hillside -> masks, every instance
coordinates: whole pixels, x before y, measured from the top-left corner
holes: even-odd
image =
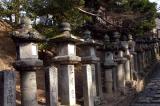
[[[11,25],[10,25],[6,22],[2,20],[0,20],[0,70],[12,69],[14,70],[12,66],[13,61],[14,63],[16,51],[15,49],[15,45],[11,38],[9,36],[9,32],[13,30],[12,29]]]

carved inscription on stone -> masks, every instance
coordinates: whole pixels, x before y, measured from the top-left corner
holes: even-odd
[[[70,95],[69,93],[70,96],[70,100],[72,101],[71,105],[72,103],[74,106],[75,102],[75,83],[74,70],[74,65],[68,65],[69,75],[69,89]]]
[[[47,105],[48,106],[57,106],[58,104],[58,80],[57,76],[58,78],[57,68],[53,66],[49,67],[48,67],[46,71],[46,93],[47,101],[46,99]]]
[[[83,70],[83,87],[84,101],[84,106],[93,106],[94,102],[93,95],[92,91],[93,93],[92,84],[92,74],[91,65],[87,64],[85,66],[84,64],[82,68]]]
[[[2,71],[1,73],[0,71],[0,81],[1,79],[0,87],[0,91],[1,89],[0,94],[0,106],[16,106],[16,79],[15,72]]]

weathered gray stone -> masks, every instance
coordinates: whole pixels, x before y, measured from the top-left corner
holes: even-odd
[[[84,41],[81,43],[76,44],[82,48],[82,49],[80,53],[80,55],[82,58],[82,63],[88,65],[92,66],[91,67],[92,73],[91,71],[92,75],[91,77],[92,79],[92,93],[94,94],[92,94],[94,98],[96,97],[98,93],[100,94],[102,88],[100,88],[101,86],[100,82],[101,83],[100,79],[101,80],[99,77],[101,77],[100,72],[100,66],[98,66],[98,64],[96,63],[98,63],[100,59],[96,56],[96,51],[95,46],[101,45],[97,42],[98,41],[93,40],[91,36],[91,32],[87,30],[87,31],[84,32]]]
[[[150,103],[150,102],[152,98],[148,97],[142,97],[138,98],[137,102],[140,103]]]
[[[83,74],[83,88],[84,102],[84,106],[94,106],[94,98],[92,86],[93,86],[92,76],[92,72],[91,65],[87,64],[86,64],[82,66]]]
[[[37,100],[37,89],[36,76],[36,72],[43,64],[43,62],[42,61],[38,59],[38,51],[37,42],[40,42],[45,40],[46,39],[34,29],[32,28],[31,21],[28,17],[22,17],[21,25],[21,29],[17,29],[19,30],[13,32],[12,35],[12,39],[15,41],[17,50],[17,59],[14,65],[15,68],[19,71],[20,71],[20,75],[21,95],[21,105],[24,106],[36,106],[38,105]]]
[[[40,42],[45,41],[45,37],[43,36],[34,29],[32,27],[31,20],[27,17],[22,17],[21,22],[21,28],[16,30],[17,31],[13,31],[11,34],[12,39],[15,41],[17,42],[15,43],[22,42],[29,42],[27,41],[32,42]]]
[[[151,103],[156,103],[160,104],[160,99],[153,99],[152,98]]]
[[[0,106],[16,106],[16,76],[15,72],[11,71],[1,71],[0,74]]]
[[[53,66],[49,67],[47,67],[45,73],[45,81],[46,95],[46,106],[58,106],[58,75],[57,68]]]
[[[21,96],[22,94],[21,102],[22,106],[36,106],[38,105],[37,100],[37,89],[36,76],[36,72],[32,71],[34,72],[29,71],[31,72],[23,71],[25,72],[20,72],[20,76],[21,90]]]
[[[74,44],[70,43],[71,44],[62,45],[60,49],[59,47],[59,54],[58,52],[59,56],[71,55],[74,56],[76,55],[76,48]]]
[[[122,44],[125,49],[124,55],[127,59],[126,63],[124,64],[125,68],[124,66],[125,72],[126,73],[125,76],[126,74],[125,79],[128,81],[132,80],[131,79],[131,75],[130,62],[130,55],[128,47],[128,42],[126,41],[122,41]]]
[[[130,66],[130,62],[131,61],[127,60],[124,66],[126,76],[125,77],[126,82],[127,81],[131,81],[131,73]]]
[[[118,87],[121,88],[119,89],[124,88],[125,84],[125,83],[124,80],[125,82],[125,78],[124,74],[125,75],[124,70],[123,66],[124,68],[123,64],[119,64],[117,67],[117,73]]]
[[[20,44],[19,46],[19,50],[20,54],[19,52],[19,57],[17,58],[21,59],[32,58],[38,58],[38,45],[34,43],[22,43],[24,44]]]
[[[93,82],[92,86],[93,92],[93,96],[96,97],[97,96],[97,92],[96,81],[96,71],[95,64],[91,64],[92,74],[92,82]]]
[[[67,105],[72,106],[76,105],[76,101],[75,90],[75,80],[74,69],[74,65],[61,65],[59,68],[60,72],[61,70],[60,75],[61,73],[60,77],[61,76],[60,84],[61,90],[61,104],[63,105]]]
[[[156,94],[152,97],[157,98],[159,98],[160,100],[160,94]]]
[[[101,77],[102,79],[101,74],[101,63],[99,61],[96,65],[96,69],[97,71],[96,72],[97,84],[96,83],[97,87],[97,95],[101,97],[103,96],[102,87],[102,81]]]
[[[106,91],[108,94],[112,94],[113,92],[113,77],[112,73],[113,75],[113,70],[112,69],[109,69],[105,70],[105,85]]]

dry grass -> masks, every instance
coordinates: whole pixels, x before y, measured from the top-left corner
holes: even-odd
[[[8,69],[10,70],[14,70],[12,66],[12,62],[13,63],[15,59],[15,55],[16,51],[15,50],[15,46],[11,38],[10,38],[8,33],[11,31],[12,31],[12,29],[11,25],[10,25],[6,22],[2,20],[0,20],[0,70],[4,70]]]

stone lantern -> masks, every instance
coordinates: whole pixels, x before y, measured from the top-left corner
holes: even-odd
[[[124,57],[126,58],[126,62],[124,66],[126,75],[125,78],[126,81],[131,81],[131,77],[132,77],[131,73],[131,69],[130,65],[131,67],[130,63],[131,55],[129,51],[129,43],[127,38],[125,36],[122,42],[121,40],[121,43],[124,49]]]
[[[152,46],[152,41],[149,37],[147,42],[148,52],[148,65],[151,65],[153,63],[152,52],[153,47]]]
[[[37,31],[32,28],[31,21],[28,17],[22,17],[21,22],[21,28],[13,32],[11,36],[14,41],[16,45],[17,55],[17,59],[15,63],[14,64],[15,69],[20,72],[20,77],[21,95],[22,95],[21,100],[21,105],[24,106],[36,106],[38,105],[37,100],[37,96],[36,98],[37,92],[36,74],[36,71],[41,67],[43,66],[43,62],[42,61],[38,59],[38,44],[36,44],[45,40],[46,39],[37,32]]]
[[[100,60],[96,55],[96,46],[102,45],[96,41],[92,39],[91,34],[91,32],[87,30],[84,33],[84,41],[81,43],[77,44],[80,48],[81,46],[82,52],[81,50],[80,54],[82,58],[82,62],[83,64],[82,68],[84,75],[83,81],[84,83],[83,87],[84,97],[84,106],[94,106],[94,102],[96,95],[97,97],[96,81],[96,71],[100,71],[101,70],[96,70],[96,66],[97,62],[101,61]]]
[[[143,39],[141,38],[137,38],[136,41],[136,46],[137,58],[138,70],[138,74],[143,75],[144,74],[144,70],[143,67],[144,69],[143,64],[144,59],[143,52],[144,51],[143,44]],[[141,77],[141,76],[140,75],[140,77]]]
[[[124,58],[123,49],[124,51],[124,49],[121,44],[119,40],[120,38],[120,34],[117,32],[115,32],[114,35],[114,41],[112,42],[114,46],[115,50],[116,49],[115,53],[114,57],[115,55],[115,59],[114,59],[117,64],[117,81],[118,87],[120,91],[124,92],[125,84],[125,76],[124,63],[126,62],[126,58]]]
[[[136,45],[134,40],[133,39],[132,35],[130,33],[128,36],[129,40],[128,38],[129,42],[128,40],[129,46],[129,51],[131,55],[131,71],[133,76],[135,73],[135,71],[136,73],[138,69],[137,68],[137,60],[136,56],[137,58],[137,53],[135,51],[135,45]],[[134,78],[132,75],[133,81],[134,79]],[[137,74],[136,75],[136,77],[138,77]]]
[[[69,23],[65,22],[63,22],[60,26],[60,32],[61,30],[62,34],[56,36],[50,39],[49,42],[51,44],[57,44],[57,48],[58,54],[57,56],[53,58],[53,61],[59,65],[58,70],[58,74],[59,79],[58,81],[59,85],[59,89],[61,100],[61,104],[64,105],[71,106],[75,106],[76,104],[75,86],[75,66],[73,66],[81,61],[81,58],[77,56],[76,55],[76,43],[81,42],[81,41],[82,40],[75,36],[70,33],[71,31],[71,27]]]
[[[117,65],[114,61],[114,54],[113,56],[114,49],[113,45],[110,43],[110,39],[108,35],[106,33],[104,40],[105,38],[105,49],[104,47],[105,57],[104,65],[105,73],[105,85],[106,93],[112,95],[113,93],[113,86],[115,86],[114,82],[115,82],[116,79],[114,78],[115,74],[114,76],[115,72],[114,74],[114,69]]]

